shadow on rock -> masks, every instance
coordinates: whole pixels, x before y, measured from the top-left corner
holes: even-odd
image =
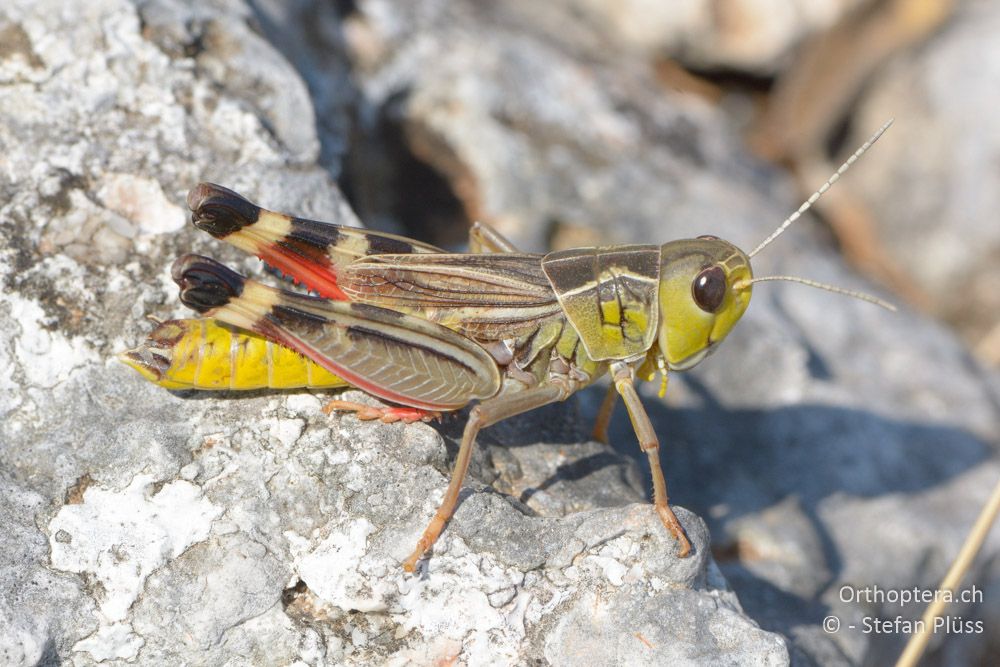
[[[987,442],[964,430],[944,425],[895,419],[861,409],[812,404],[800,404],[768,409],[725,409],[693,377],[684,379],[700,398],[700,406],[670,409],[652,399],[644,402],[663,442],[661,454],[672,501],[701,515],[712,531],[716,560],[749,613],[763,628],[792,636],[808,630],[830,611],[825,593],[845,576],[843,535],[853,531],[839,525],[837,541],[829,511],[857,501],[871,501],[902,493],[906,505],[924,492],[942,486],[990,458],[994,452]],[[648,473],[626,415],[616,414],[609,433],[615,450],[638,461],[649,489]],[[761,543],[777,552],[758,553],[742,539],[745,534],[765,535]],[[879,510],[872,509],[871,522],[884,520]],[[923,539],[936,530],[930,518]],[[584,401],[599,401],[597,390]],[[880,534],[867,525],[862,534]],[[877,543],[871,545],[873,553],[881,550]]]

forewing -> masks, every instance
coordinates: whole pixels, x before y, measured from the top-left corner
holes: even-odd
[[[339,302],[330,302],[312,313],[325,319],[319,326],[292,311],[277,309],[268,316],[266,325],[260,330],[268,336],[281,341],[370,393],[395,402],[427,409],[456,409],[473,400],[492,396],[499,389],[500,379],[496,364],[481,347],[445,328],[415,317],[372,306]]]
[[[181,298],[184,303],[209,316],[238,327],[249,329],[302,354],[349,383],[386,400],[423,409],[450,410],[459,408],[471,401],[494,395],[500,388],[500,372],[492,357],[473,341],[442,326],[415,316],[371,305],[329,300],[272,288],[242,277],[214,260],[193,255],[179,258],[174,267],[174,278],[181,287]]]
[[[560,314],[559,303],[541,267],[541,256],[536,254],[509,253],[495,254],[409,254],[375,255],[358,259],[345,268],[341,275],[340,286],[351,300],[383,306],[432,320],[480,340],[512,338],[537,325],[539,321]]]

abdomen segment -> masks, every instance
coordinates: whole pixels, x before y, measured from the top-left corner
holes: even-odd
[[[317,388],[332,388],[348,386],[347,382],[294,351],[254,333],[228,326],[210,318],[170,320],[160,323],[138,347],[120,354],[119,359],[156,384],[169,389],[230,390]]]

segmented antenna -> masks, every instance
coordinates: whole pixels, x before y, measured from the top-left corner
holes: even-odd
[[[765,239],[752,251],[747,256],[751,258],[774,240],[782,233],[815,203],[858,159],[862,155],[871,147],[892,124],[894,119],[890,119],[869,138],[858,150],[843,163],[835,173],[792,214],[770,235]]]
[[[894,312],[898,309],[892,304],[872,295],[859,291],[842,288],[812,280],[793,276],[778,275],[780,276],[767,276],[738,281],[733,287],[738,290],[743,290],[758,282],[781,281],[795,282],[827,291],[848,296],[877,305],[890,311]]]

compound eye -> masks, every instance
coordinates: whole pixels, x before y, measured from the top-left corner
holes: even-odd
[[[692,284],[692,295],[697,305],[703,310],[710,313],[716,312],[721,306],[724,300],[727,288],[726,275],[724,271],[720,266],[716,265],[703,270],[697,275]]]

